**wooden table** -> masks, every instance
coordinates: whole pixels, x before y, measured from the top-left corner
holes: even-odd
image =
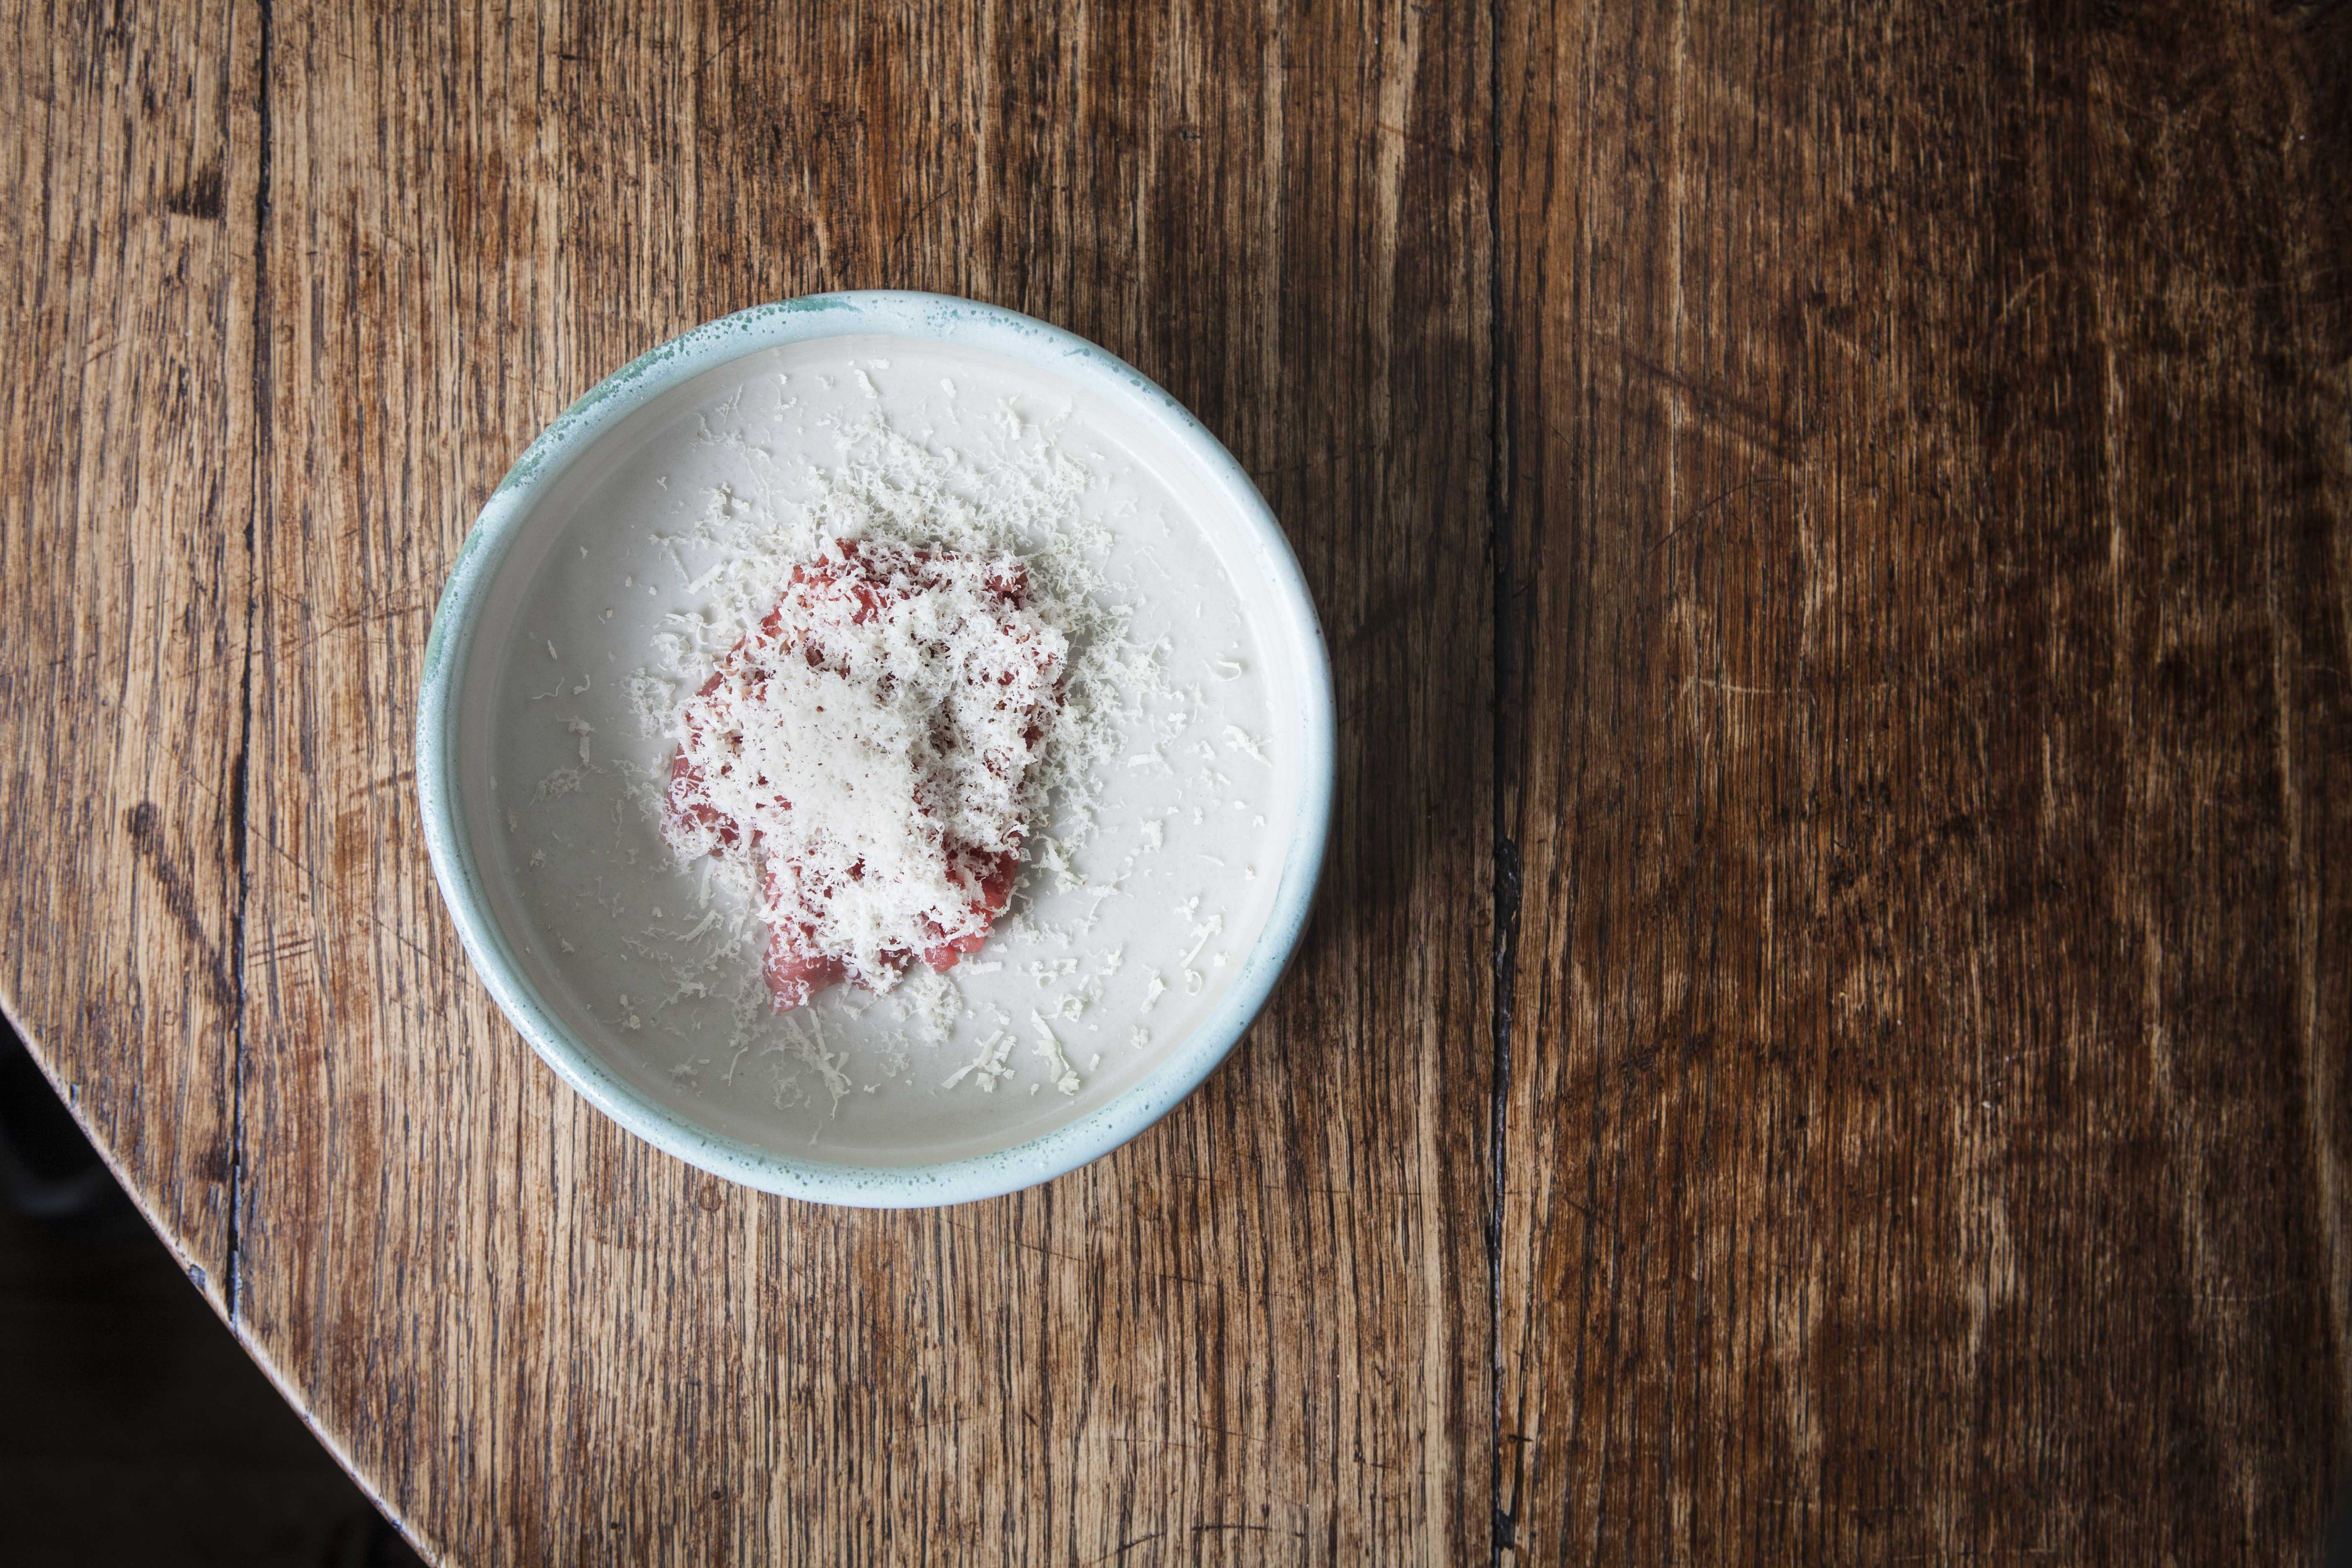
[[[1466,4],[605,7],[345,16],[278,0],[9,10],[0,103],[15,239],[0,250],[0,880],[5,1002],[205,1294],[425,1550],[453,1563],[1717,1561],[2299,1561],[2352,1447],[2352,8],[2120,5],[1842,7]],[[412,703],[432,603],[475,510],[541,424],[626,358],[707,317],[804,290],[880,285],[963,293],[1045,316],[1124,354],[1198,411],[1258,479],[1297,544],[1330,637],[1341,701],[1340,801],[1327,885],[1299,963],[1232,1061],[1179,1113],[1110,1160],[1020,1196],[942,1213],[838,1213],[735,1190],[640,1145],[559,1087],[490,1006],[443,916],[417,829]]]

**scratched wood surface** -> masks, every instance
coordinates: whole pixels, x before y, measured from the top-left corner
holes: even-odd
[[[2352,10],[2143,5],[1904,7],[1337,4],[350,8],[218,3],[0,11],[0,149],[11,172],[0,361],[0,995],[210,1300],[420,1546],[449,1563],[2300,1560],[2352,1455]],[[614,366],[699,320],[793,292],[888,285],[962,293],[1046,316],[1124,354],[1192,405],[1259,479],[1298,550],[1331,641],[1341,708],[1340,800],[1328,882],[1298,963],[1231,1063],[1165,1123],[1109,1160],[1021,1196],[941,1213],[834,1213],[730,1188],[630,1141],[556,1085],[487,1002],[437,906],[413,800],[412,700],[432,601],[474,511],[538,426]]]

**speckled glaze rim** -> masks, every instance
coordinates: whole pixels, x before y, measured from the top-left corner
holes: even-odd
[[[529,446],[480,512],[452,568],[432,625],[419,694],[417,779],[428,849],[445,902],[473,966],[505,1015],[553,1070],[604,1113],[641,1138],[698,1168],[754,1188],[813,1201],[864,1207],[911,1207],[975,1201],[1046,1182],[1104,1155],[1145,1131],[1196,1089],[1227,1056],[1263,1007],[1301,939],[1326,852],[1333,794],[1335,712],[1328,650],[1294,552],[1260,493],[1230,453],[1175,399],[1132,367],[1091,342],[1013,311],[951,297],[904,291],[857,291],[808,296],[751,309],[702,325],[644,354],[587,392]],[[499,567],[544,493],[571,464],[639,408],[668,390],[728,362],[778,345],[869,332],[959,343],[1049,370],[1089,389],[1171,439],[1236,519],[1302,650],[1303,766],[1295,828],[1269,919],[1216,1011],[1137,1085],[1079,1121],[1001,1152],[920,1166],[869,1167],[802,1160],[757,1148],[697,1123],[647,1099],[572,1037],[527,977],[492,912],[457,802],[456,721],[478,617]]]

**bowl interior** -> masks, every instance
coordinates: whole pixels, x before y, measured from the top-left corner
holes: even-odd
[[[478,967],[541,1054],[632,1129],[714,1170],[789,1191],[850,1180],[853,1201],[917,1201],[922,1173],[955,1173],[997,1189],[1098,1153],[1160,1113],[1227,1050],[1289,954],[1320,858],[1329,770],[1328,673],[1293,561],[1230,458],[1130,371],[1057,333],[975,343],[899,331],[837,331],[785,341],[730,342],[627,393],[583,400],[595,419],[551,458],[536,450],[491,507],[436,633],[446,638],[445,877]],[[1087,554],[1098,604],[1123,613],[1129,659],[1118,754],[1102,760],[1088,813],[1060,809],[1024,874],[1013,918],[981,954],[938,979],[921,969],[883,998],[842,986],[784,1019],[768,1015],[749,911],[663,844],[654,803],[672,750],[664,721],[730,627],[730,585],[745,580],[747,542],[895,531],[919,541],[939,504],[1003,518]]]

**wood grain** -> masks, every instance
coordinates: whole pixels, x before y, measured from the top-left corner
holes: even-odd
[[[184,6],[138,27],[92,11],[59,24],[19,14],[0,22],[0,134],[14,242],[0,247],[0,294],[8,307],[0,404],[6,479],[0,500],[0,872],[9,937],[0,991],[99,1142],[131,1174],[144,1207],[216,1301],[233,1231],[238,1142],[234,1086],[241,1028],[245,683],[254,584],[256,405],[251,393],[257,44],[225,5]]]
[[[1789,11],[1528,16],[1503,39],[1505,187],[1561,194],[1518,208],[1501,239],[1512,429],[1511,580],[1503,815],[1523,862],[1505,1102],[1499,1532],[1534,1556],[1615,1561],[2299,1560],[2346,1457],[2345,994],[2347,784],[2343,252],[2323,247],[2290,23],[2157,5],[1907,14],[1867,29]]]
[[[2347,1250],[2352,495],[2346,12],[2063,5],[1849,17],[1803,7],[1194,4],[350,9],[234,0],[0,22],[0,143],[25,173],[0,268],[16,326],[0,344],[0,903],[15,933],[0,994],[205,1290],[328,1440],[429,1552],[449,1562],[2281,1560],[2307,1551],[2352,1446],[2352,1257]],[[837,1214],[732,1189],[634,1142],[553,1084],[473,982],[437,902],[415,818],[412,700],[433,597],[476,509],[532,433],[607,371],[696,321],[788,293],[887,285],[968,294],[1045,316],[1124,354],[1193,407],[1261,482],[1300,553],[1332,645],[1341,707],[1340,797],[1329,875],[1300,961],[1232,1062],[1171,1119],[1113,1158],[1026,1194],[947,1212]]]

